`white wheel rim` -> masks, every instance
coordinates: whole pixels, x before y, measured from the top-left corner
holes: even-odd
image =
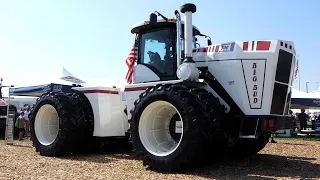
[[[34,128],[36,137],[41,144],[46,146],[50,145],[54,142],[57,137],[59,130],[59,117],[57,112],[53,106],[48,104],[44,104],[46,105],[41,106],[36,115],[35,120]]]
[[[179,146],[183,137],[183,127],[182,118],[179,112],[171,103],[164,101],[157,101],[148,105],[144,110],[141,115],[139,123],[139,135],[141,142],[148,152],[156,156],[166,156],[174,152]],[[175,128],[175,132],[176,133],[181,135],[177,143],[171,135],[169,129],[170,120],[177,112],[180,120],[177,126],[181,126],[181,128]],[[181,130],[178,133],[176,130]]]

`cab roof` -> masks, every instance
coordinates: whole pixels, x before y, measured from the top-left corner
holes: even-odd
[[[174,27],[176,26],[176,22],[172,21],[166,21],[163,19],[157,19],[157,23],[153,25],[148,23],[150,22],[148,21],[144,21],[137,23],[132,26],[131,32],[132,34],[139,33],[149,30],[156,29],[154,28],[169,27]],[[195,26],[193,26],[193,31],[194,35],[196,35],[200,34],[200,30]],[[181,21],[181,24],[184,24],[184,21]],[[182,26],[182,30],[184,30],[184,26]]]

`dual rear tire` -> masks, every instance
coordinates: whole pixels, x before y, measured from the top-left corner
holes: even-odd
[[[31,138],[33,142],[33,145],[40,154],[46,156],[59,156],[68,155],[72,153],[77,152],[87,147],[85,146],[86,140],[92,136],[92,128],[88,128],[92,125],[88,122],[93,122],[93,121],[86,111],[87,110],[84,106],[85,102],[79,103],[84,100],[82,96],[75,94],[53,93],[43,94],[38,100],[34,108],[33,114],[30,119]]]
[[[133,150],[142,158],[144,165],[149,166],[152,170],[165,171],[180,170],[190,166],[206,165],[212,154],[212,148],[222,148],[212,146],[211,133],[216,127],[211,125],[219,121],[221,117],[216,114],[224,114],[224,109],[215,98],[201,98],[205,95],[209,97],[214,97],[209,93],[196,88],[191,89],[183,86],[173,85],[158,85],[147,89],[139,98],[135,103],[135,107],[130,112],[132,116],[130,122],[131,134],[133,146]],[[217,106],[209,109],[208,103],[212,102]]]

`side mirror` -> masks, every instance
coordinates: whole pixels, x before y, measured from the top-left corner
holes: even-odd
[[[149,20],[149,24],[153,25],[157,23],[157,15],[155,13],[151,13],[150,16]]]
[[[212,43],[210,39],[207,40],[208,46],[212,45]]]

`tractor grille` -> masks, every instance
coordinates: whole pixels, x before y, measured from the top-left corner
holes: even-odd
[[[289,113],[289,109],[291,105],[291,96],[292,92],[291,89],[288,93],[286,103],[285,112],[284,110],[284,115],[288,115]]]
[[[270,114],[276,114],[280,115],[284,114],[287,115],[290,107],[290,102],[291,92],[288,92],[288,85],[290,80],[292,61],[293,55],[290,53],[280,49],[279,51],[279,55],[278,60],[276,73],[275,80],[276,81],[274,85],[273,95]],[[281,84],[276,82],[286,83],[285,84]]]
[[[281,49],[280,48],[279,53],[277,67],[275,79],[275,81],[281,82],[287,84],[289,83],[290,78],[290,74],[292,62],[293,55],[290,53]]]
[[[286,101],[288,86],[283,84],[275,83],[274,86],[273,96],[271,110],[270,114],[278,114],[282,115],[284,110]]]

